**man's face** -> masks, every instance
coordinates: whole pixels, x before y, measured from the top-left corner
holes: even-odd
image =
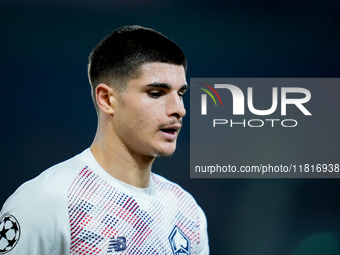
[[[126,89],[117,98],[114,108],[114,129],[121,143],[130,153],[142,156],[167,156],[172,154],[176,147],[176,142],[179,131],[182,125],[182,118],[186,113],[183,102],[183,96],[188,87],[183,66],[157,62],[143,64],[141,68],[141,75],[137,78],[129,80]]]

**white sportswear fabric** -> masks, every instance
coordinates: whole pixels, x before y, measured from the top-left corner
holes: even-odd
[[[203,211],[197,204],[190,194],[177,185],[152,172],[149,187],[145,189],[140,189],[124,183],[112,177],[97,163],[90,150],[87,149],[80,154],[66,161],[49,168],[34,179],[23,184],[5,203],[0,213],[0,219],[5,215],[13,215],[20,225],[20,237],[14,248],[7,247],[6,255],[24,254],[45,255],[84,254],[196,254],[205,255],[209,253],[206,216]],[[116,237],[125,238],[124,242],[120,242]],[[117,244],[123,246],[120,251]]]

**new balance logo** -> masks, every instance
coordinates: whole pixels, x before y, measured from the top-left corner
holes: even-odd
[[[118,238],[111,237],[109,243],[108,253],[110,253],[114,250],[115,252],[124,251],[126,248],[126,238],[124,237],[116,237]]]

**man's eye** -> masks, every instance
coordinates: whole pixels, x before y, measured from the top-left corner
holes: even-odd
[[[183,100],[185,98],[185,94],[183,92],[179,92],[181,93],[178,93],[179,97],[181,97]]]
[[[148,95],[153,98],[157,98],[161,96],[162,96],[162,92],[158,91],[150,91],[149,93],[148,91]]]

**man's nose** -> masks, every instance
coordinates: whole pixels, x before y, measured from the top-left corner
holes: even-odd
[[[186,112],[183,101],[183,97],[182,97],[176,93],[172,93],[168,100],[167,105],[168,116],[174,116],[179,119],[184,117],[186,113]]]

